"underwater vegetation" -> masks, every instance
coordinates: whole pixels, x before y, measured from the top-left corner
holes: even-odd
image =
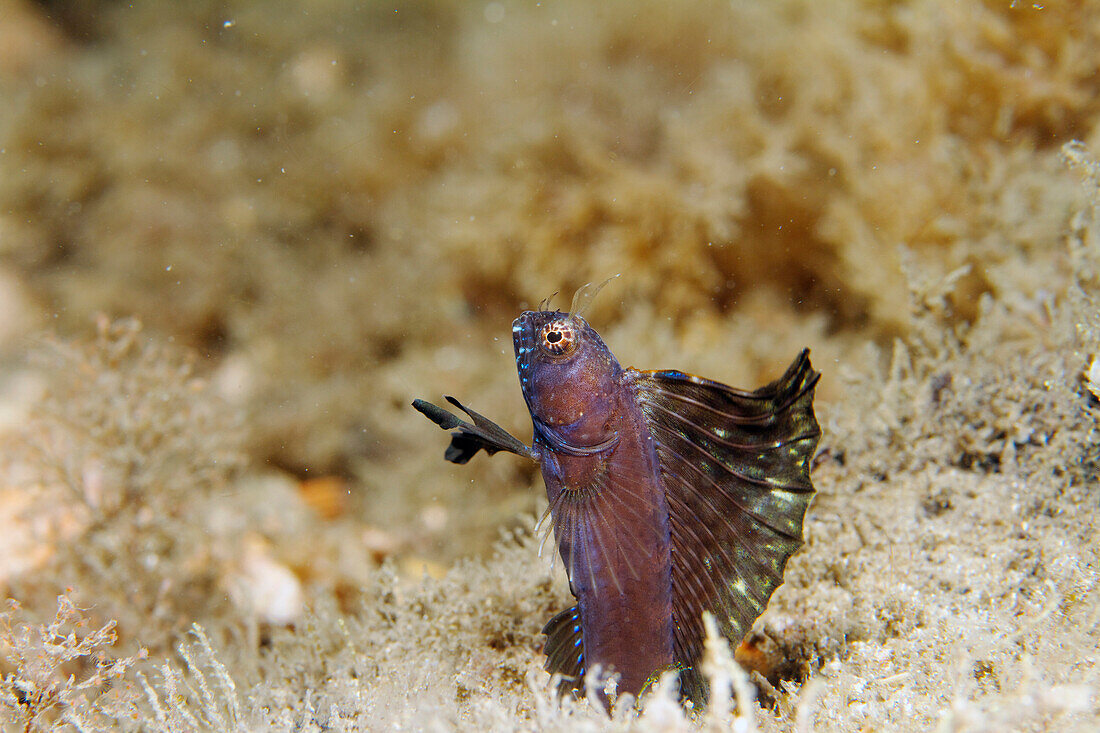
[[[130,3],[7,1],[0,30],[0,577],[8,604],[0,619],[0,715],[11,730],[480,729],[1095,730],[1100,719],[1096,361],[1100,351],[1100,131],[1100,4],[983,2],[476,3],[430,0],[388,5],[350,1]],[[542,655],[542,622],[574,604],[566,576],[539,558],[535,519],[548,508],[533,462],[496,459],[456,467],[433,456],[412,396],[454,393],[513,433],[531,418],[516,390],[507,324],[543,296],[617,272],[625,276],[585,314],[622,363],[676,369],[746,385],[766,384],[805,345],[824,374],[813,406],[822,430],[802,549],[793,555],[736,664],[719,627],[700,638],[711,703],[698,718],[683,710],[673,681],[659,680],[643,711],[617,701],[604,713],[596,683],[559,704]]]

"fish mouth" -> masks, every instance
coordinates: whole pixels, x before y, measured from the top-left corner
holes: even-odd
[[[513,321],[512,329],[515,359],[518,373],[524,398],[530,411],[532,407],[530,393],[530,381],[533,369],[536,329],[542,325],[533,323],[535,319],[541,312],[525,311]]]

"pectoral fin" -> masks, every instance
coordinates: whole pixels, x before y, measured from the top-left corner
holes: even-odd
[[[448,430],[453,429],[451,442],[445,453],[445,460],[458,464],[466,464],[480,449],[491,455],[499,451],[506,451],[535,460],[537,460],[534,450],[510,434],[491,420],[467,408],[452,396],[445,396],[446,400],[464,412],[473,420],[472,424],[461,419],[450,412],[433,404],[420,399],[413,400],[412,406],[442,428]]]

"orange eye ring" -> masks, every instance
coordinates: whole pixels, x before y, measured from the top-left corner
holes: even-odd
[[[561,356],[572,352],[576,346],[576,333],[568,321],[561,319],[546,324],[542,329],[540,336],[540,345],[543,351],[554,356]]]

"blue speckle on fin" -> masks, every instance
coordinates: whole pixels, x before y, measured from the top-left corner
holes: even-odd
[[[564,677],[558,691],[564,693],[580,688],[584,675],[584,652],[583,635],[578,606],[573,606],[562,611],[549,620],[541,632],[547,636],[544,648],[547,658],[545,669],[552,674],[558,674]]]

